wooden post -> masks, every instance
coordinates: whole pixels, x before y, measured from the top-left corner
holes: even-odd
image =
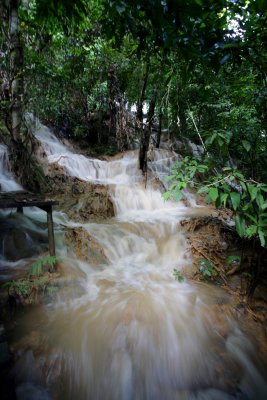
[[[46,211],[47,213],[47,221],[48,231],[48,235],[49,251],[51,256],[55,256],[55,248],[54,233],[53,226],[52,209],[52,205],[48,206]]]

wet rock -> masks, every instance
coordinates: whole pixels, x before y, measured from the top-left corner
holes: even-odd
[[[47,337],[43,334],[39,332],[34,330],[35,331],[32,331],[15,343],[13,344],[12,349],[11,349],[13,353],[18,355],[19,357],[23,353],[27,351],[28,349],[32,349],[34,354],[36,355],[42,352],[47,349]]]
[[[72,246],[78,258],[82,260],[87,261],[93,265],[107,264],[107,259],[102,248],[99,244],[96,239],[95,239],[89,234],[85,228],[81,227],[67,227],[63,230],[65,230],[65,238],[67,243]]]
[[[8,260],[14,261],[18,260],[22,258],[29,257],[36,254],[36,249],[33,242],[27,233],[27,232],[15,227],[13,227],[7,231],[4,236],[3,241],[3,256]]]
[[[9,352],[8,343],[6,342],[1,342],[0,345],[0,366],[10,361],[11,357]]]
[[[57,194],[53,195],[53,198],[59,202],[59,208],[66,213],[68,217],[76,221],[80,221],[84,222],[91,219],[111,218],[115,215],[113,202],[109,193],[108,187],[79,180],[78,178],[66,177],[64,184],[58,184]],[[63,192],[64,196],[59,193]]]
[[[19,400],[51,400],[52,398],[49,394],[47,390],[41,386],[31,383],[27,382],[20,385],[16,388],[16,399]]]
[[[0,231],[0,252],[5,259],[12,261],[16,261],[22,258],[30,257],[39,253],[47,247],[47,239],[44,233],[38,232],[27,227],[19,219],[15,213],[9,217],[6,218],[4,222],[0,221],[1,226]]]
[[[64,175],[67,178],[64,167],[56,163],[50,163],[52,164],[48,164],[46,168],[46,173],[50,178],[59,179],[60,176],[61,180],[64,179]]]
[[[6,335],[5,329],[3,325],[0,325],[0,365],[1,367],[5,364],[9,362],[11,359],[11,355],[10,353]]]

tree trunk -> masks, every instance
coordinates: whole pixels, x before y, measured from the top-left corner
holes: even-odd
[[[150,65],[148,61],[146,64],[146,68],[145,70],[143,83],[139,99],[138,100],[136,117],[137,121],[137,125],[138,123],[142,125],[143,121],[143,104],[145,99],[145,95],[148,82],[149,71]]]
[[[110,136],[115,136],[116,134],[116,88],[115,90],[116,83],[115,70],[113,66],[112,65],[109,69],[108,74],[108,80],[109,100],[109,107],[110,117],[109,126]]]
[[[10,153],[10,160],[14,173],[25,188],[34,191],[39,191],[48,190],[48,184],[42,170],[32,155],[34,147],[34,139],[27,129],[23,129],[24,95],[24,74],[23,67],[24,61],[23,42],[21,36],[19,25],[19,8],[22,0],[6,0],[6,7],[8,18],[8,35],[7,39],[9,52],[9,98],[10,102],[9,111],[7,118],[7,127],[10,133],[9,147]]]
[[[10,65],[10,98],[11,102],[10,107],[10,123],[12,139],[16,142],[22,142],[21,128],[22,124],[23,108],[23,96],[24,92],[23,71],[23,46],[20,33],[18,11],[20,3],[20,0],[9,0],[9,43]]]

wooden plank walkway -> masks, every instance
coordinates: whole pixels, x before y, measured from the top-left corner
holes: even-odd
[[[53,225],[52,206],[60,204],[56,201],[52,200],[45,200],[43,196],[24,191],[14,191],[12,192],[0,192],[0,209],[16,208],[18,212],[23,212],[23,207],[37,207],[43,210],[47,213],[48,241],[50,255],[55,255],[55,249],[54,232]]]

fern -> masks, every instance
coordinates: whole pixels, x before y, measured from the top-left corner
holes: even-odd
[[[13,280],[3,284],[2,287],[7,289],[9,296],[11,293],[15,293],[19,295],[20,296],[25,297],[29,296],[30,293],[32,289],[32,285],[31,282],[22,280],[15,281]]]
[[[29,273],[29,276],[39,276],[43,274],[44,272],[44,268],[45,266],[49,266],[53,271],[56,265],[59,261],[59,257],[55,256],[46,256],[37,260],[32,264],[31,269]]]

